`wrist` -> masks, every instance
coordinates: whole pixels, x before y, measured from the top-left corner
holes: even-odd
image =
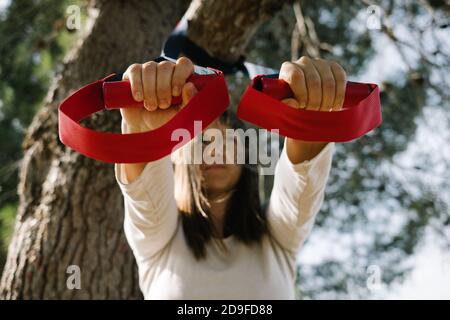
[[[143,132],[143,131],[140,127],[134,126],[129,125],[126,121],[122,120],[122,127],[121,125],[122,132],[123,134],[138,133]]]

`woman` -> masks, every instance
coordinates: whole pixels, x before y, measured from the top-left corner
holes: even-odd
[[[260,205],[258,193],[258,176],[254,166],[246,164],[190,164],[180,160],[172,163],[170,155],[154,162],[135,164],[115,164],[116,178],[124,196],[125,206],[124,228],[126,236],[136,258],[139,270],[139,285],[146,299],[295,299],[296,253],[312,229],[316,215],[322,205],[334,149],[334,142],[307,142],[286,138],[283,150],[276,166],[273,190],[267,208],[263,210]],[[130,65],[123,77],[130,81],[134,100],[144,101],[145,109],[121,109],[123,134],[152,130],[164,124],[176,113],[179,107],[170,106],[171,96],[182,96],[182,109],[197,92],[193,84],[186,81],[193,71],[193,63],[182,56],[175,64],[167,61]],[[289,83],[296,98],[283,100],[291,107],[325,111],[336,111],[342,108],[345,93],[346,73],[336,62],[303,57],[297,61],[282,63],[279,77]],[[209,127],[221,130],[243,127],[238,119],[227,112]],[[179,159],[185,159],[197,141],[184,146],[179,153]],[[232,141],[236,147],[240,141]]]

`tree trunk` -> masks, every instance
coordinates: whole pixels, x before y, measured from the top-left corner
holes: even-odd
[[[89,34],[78,49],[74,51],[50,90],[43,108],[38,112],[28,130],[24,143],[24,158],[21,165],[19,186],[20,204],[18,210],[14,234],[9,248],[7,260],[0,283],[0,298],[7,299],[136,299],[142,297],[138,285],[138,277],[135,263],[123,233],[123,200],[115,180],[112,165],[92,160],[62,146],[57,136],[57,106],[71,91],[115,71],[123,70],[132,62],[142,62],[158,55],[163,41],[183,12],[184,2],[163,0],[143,1],[110,1],[103,0],[95,2],[99,13]],[[192,33],[188,36],[216,56],[232,62],[243,53],[245,46],[259,24],[280,8],[279,0],[245,1],[245,5],[232,0],[195,1],[190,8]],[[120,131],[120,115],[118,110],[92,116],[82,123],[86,126],[103,131]],[[68,266],[79,266],[81,289],[69,288],[67,283],[78,273]]]
[[[232,63],[238,60],[243,53],[248,42],[256,31],[260,23],[272,17],[281,9],[284,4],[293,1],[281,0],[250,0],[242,1],[226,0],[220,1],[198,0],[193,0],[189,9],[187,15],[189,21],[188,36],[191,40],[204,49],[212,56],[220,59],[225,62]]]
[[[70,54],[62,72],[50,90],[44,106],[35,117],[28,130],[24,143],[24,158],[21,165],[19,186],[20,204],[18,210],[14,235],[8,251],[8,256],[0,284],[0,297],[8,299],[43,299],[71,298],[82,299],[97,298],[101,299],[140,298],[141,294],[138,287],[136,267],[122,231],[123,213],[122,197],[115,183],[111,165],[91,160],[60,145],[57,135],[57,106],[71,91],[115,71],[123,70],[131,63],[144,61],[159,54],[164,39],[173,28],[185,9],[180,7],[179,1],[156,0],[151,2],[136,1],[97,1],[95,9],[98,13],[89,36]],[[120,113],[109,112],[92,117],[83,124],[102,130],[120,130]],[[81,290],[68,290],[66,283],[69,275],[66,270],[71,264],[80,267]]]

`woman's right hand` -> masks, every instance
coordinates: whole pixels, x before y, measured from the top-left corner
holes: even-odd
[[[194,66],[191,60],[181,56],[176,62],[176,64],[169,61],[156,62],[150,61],[143,64],[133,64],[129,66],[123,76],[123,80],[130,81],[133,99],[140,102],[143,101],[145,108],[120,108],[122,118],[126,125],[125,133],[130,133],[143,132],[155,129],[163,125],[171,119],[180,109],[184,107],[197,92],[197,90],[192,82],[186,82],[189,77],[194,71]],[[182,101],[181,105],[175,106],[171,106],[172,96],[178,96],[182,95]]]

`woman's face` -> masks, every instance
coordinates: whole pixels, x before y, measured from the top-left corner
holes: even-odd
[[[215,120],[203,133],[203,160],[200,166],[204,179],[204,186],[207,190],[208,196],[215,197],[219,196],[233,189],[239,180],[242,170],[242,164],[237,164],[236,161],[238,149],[238,142],[236,138],[230,137],[227,138],[225,129],[231,129]],[[215,142],[215,138],[221,133],[222,138],[220,142]],[[230,150],[234,150],[234,157],[233,157]],[[205,163],[207,157],[209,159],[207,163]]]

